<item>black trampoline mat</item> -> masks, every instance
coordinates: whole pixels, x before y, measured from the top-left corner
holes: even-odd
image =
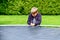
[[[38,27],[34,27],[22,26],[1,26],[0,29],[0,40],[60,40],[60,28],[46,28]]]

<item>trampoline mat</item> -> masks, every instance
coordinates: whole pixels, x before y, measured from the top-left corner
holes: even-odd
[[[0,29],[0,40],[60,40],[60,28],[46,28],[38,27],[34,27],[22,26],[1,26]]]

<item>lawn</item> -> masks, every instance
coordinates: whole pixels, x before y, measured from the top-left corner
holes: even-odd
[[[0,25],[3,24],[27,24],[27,21],[28,15],[8,15],[10,16],[6,15],[0,15]],[[58,16],[54,15],[55,16],[49,15],[51,16],[47,15],[42,15],[42,23],[40,24],[45,25],[60,25],[60,15],[56,15]]]

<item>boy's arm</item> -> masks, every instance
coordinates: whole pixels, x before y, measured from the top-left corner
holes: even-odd
[[[41,15],[39,15],[37,20],[35,24],[36,25],[40,25],[41,23],[41,18],[42,20]]]
[[[27,22],[29,26],[31,23],[31,15],[29,15],[28,18]]]

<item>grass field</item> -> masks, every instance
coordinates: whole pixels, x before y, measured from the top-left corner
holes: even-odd
[[[27,21],[28,15],[8,15],[10,16],[6,15],[0,15],[0,25],[3,24],[27,24]],[[60,25],[60,15],[56,16],[49,15],[51,16],[47,15],[43,15],[42,18],[42,23],[40,24],[45,25]]]

